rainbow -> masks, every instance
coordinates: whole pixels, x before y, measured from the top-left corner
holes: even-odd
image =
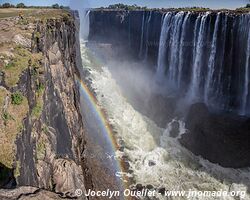
[[[111,148],[115,156],[115,153],[118,149],[119,147],[117,143],[113,133],[112,128],[108,122],[107,119],[107,117],[104,111],[98,104],[98,102],[96,98],[92,93],[86,84],[78,77],[76,79],[82,93],[90,106],[91,111],[93,111],[95,115],[96,117],[97,115],[97,121],[101,128],[103,133],[107,139]],[[120,160],[116,159],[116,170],[119,172],[121,172],[121,176],[126,170],[125,169],[124,162]],[[121,181],[122,183],[123,188],[121,189],[125,189],[129,187],[126,185],[126,181]],[[126,180],[126,178],[122,176],[123,180]]]

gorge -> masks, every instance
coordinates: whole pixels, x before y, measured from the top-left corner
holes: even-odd
[[[219,188],[217,181],[226,180],[230,182],[247,185],[249,175],[248,171],[249,163],[249,89],[249,26],[250,20],[248,12],[226,11],[184,11],[168,10],[130,11],[106,9],[95,9],[90,11],[89,16],[90,21],[88,42],[82,48],[89,48],[103,72],[87,67],[90,79],[90,86],[95,92],[98,100],[107,113],[109,120],[123,147],[123,152],[128,158],[130,169],[137,185],[152,185],[156,188],[178,188],[177,180],[183,183],[182,189],[186,187],[193,188],[193,186],[187,186],[185,176],[191,173],[196,183],[202,183],[202,175],[211,181],[208,185],[214,185]],[[180,174],[171,176],[177,168]],[[239,170],[240,177],[236,178],[235,172]],[[193,153],[201,157],[193,157]],[[191,150],[191,154],[187,149]]]

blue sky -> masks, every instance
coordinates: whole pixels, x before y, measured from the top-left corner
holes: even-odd
[[[5,2],[9,2],[15,4],[21,2],[22,2],[28,5],[51,5],[55,3],[67,5],[71,4],[72,6],[72,3],[79,6],[80,5],[85,5],[85,7],[96,7],[105,6],[116,3],[132,4],[136,4],[141,6],[154,7],[184,7],[197,6],[213,8],[235,8],[244,6],[248,3],[250,2],[249,0],[32,0],[34,1],[28,0],[0,0],[0,4],[4,3]]]

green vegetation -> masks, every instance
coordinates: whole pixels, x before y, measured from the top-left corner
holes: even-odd
[[[52,7],[54,9],[59,9],[60,8],[59,4],[55,3],[57,4],[53,4]]]
[[[37,86],[37,94],[39,97],[42,96],[45,89],[45,87],[42,83],[38,83]]]
[[[26,49],[20,46],[16,46],[14,49],[14,57],[12,57],[10,61],[5,67],[3,70],[5,73],[5,81],[8,86],[11,87],[15,86],[19,80],[19,78],[22,72],[27,68],[29,64],[29,60],[32,58],[32,54]]]
[[[5,112],[2,113],[2,118],[4,122],[5,126],[9,120],[14,120],[14,119],[9,113],[5,111]]]
[[[26,116],[28,112],[29,107],[28,106],[28,102],[26,97],[23,97],[23,99],[22,104],[19,105],[9,104],[7,108],[1,114],[1,119],[3,123],[0,127],[0,144],[1,148],[0,155],[0,162],[4,165],[9,168],[13,168],[13,163],[15,159],[16,152],[15,151],[15,143],[17,135],[21,132],[20,127],[23,127],[23,120]],[[11,95],[9,91],[4,88],[0,88],[0,108],[3,108],[5,104],[6,100],[6,98],[11,97]]]
[[[42,131],[47,134],[48,132],[49,134],[49,129],[47,125],[45,123],[42,128]]]
[[[36,148],[36,155],[37,159],[42,160],[44,159],[46,152],[46,143],[45,139],[41,138],[40,138],[37,143]]]
[[[35,32],[34,35],[35,40],[36,39],[40,39],[41,37],[41,36],[40,32]]]
[[[16,164],[14,172],[14,177],[16,178],[20,176],[20,170],[21,166],[20,161],[17,161]]]
[[[130,10],[138,10],[142,9],[144,10],[148,8],[146,7],[141,7],[135,4],[133,5],[127,5],[119,3],[120,4],[116,4],[110,5],[105,9],[115,9]]]
[[[24,3],[18,3],[16,6],[16,8],[25,8],[26,7]]]
[[[37,102],[37,103],[33,109],[32,108],[32,113],[31,113],[33,117],[38,118],[39,118],[42,112],[43,106],[41,102]]]
[[[11,103],[15,105],[20,105],[23,101],[23,96],[20,92],[16,92],[12,94],[11,97]]]
[[[1,5],[0,8],[14,8],[15,6],[9,3],[5,3]]]
[[[248,4],[247,3],[246,8],[250,8],[250,4]]]
[[[8,3],[4,3],[1,5],[0,3],[0,8],[32,8],[41,9],[45,8],[46,9],[50,8],[57,9],[69,9],[69,7],[67,6],[60,5],[56,3],[56,4],[51,5],[53,6],[27,6],[23,3],[19,3],[15,5]]]
[[[32,54],[29,50],[25,48],[20,46],[16,46],[14,49],[14,56],[9,58],[10,60],[8,64],[7,63],[3,69],[3,70],[5,73],[5,81],[7,86],[12,87],[13,87],[18,83],[20,75],[22,74],[22,72],[30,66],[31,66],[34,72],[32,73],[39,73],[39,69],[41,72],[41,61],[43,58],[42,54],[40,53],[34,53]]]

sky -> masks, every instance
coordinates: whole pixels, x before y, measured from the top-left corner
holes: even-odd
[[[86,7],[97,7],[106,6],[117,3],[131,4],[136,4],[140,6],[146,6],[150,8],[157,8],[162,7],[166,8],[171,7],[188,7],[197,6],[201,7],[214,8],[214,9],[218,8],[225,8],[232,9],[245,6],[248,3],[250,3],[250,0],[31,0],[0,0],[0,4],[7,2],[14,4],[22,2],[26,4],[27,5],[51,5],[55,3],[61,4],[64,5],[83,5]]]

